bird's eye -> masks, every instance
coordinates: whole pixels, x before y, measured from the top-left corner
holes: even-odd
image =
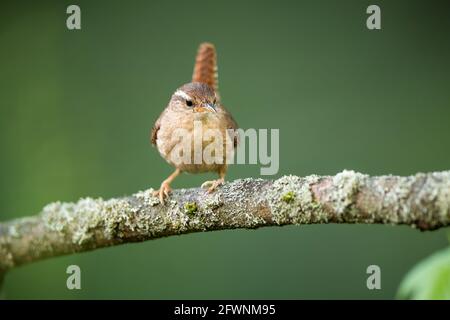
[[[186,100],[186,105],[190,107],[193,106],[193,102],[190,100]]]

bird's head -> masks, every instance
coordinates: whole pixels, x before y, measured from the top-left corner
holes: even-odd
[[[205,112],[209,112],[216,113],[218,106],[218,99],[215,90],[207,84],[197,82],[193,82],[184,85],[177,89],[171,98],[170,105],[187,111],[191,111],[195,113]]]

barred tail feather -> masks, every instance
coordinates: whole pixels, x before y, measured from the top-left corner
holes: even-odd
[[[216,51],[214,45],[210,43],[202,43],[199,47],[194,68],[192,80],[193,82],[197,82],[206,83],[217,91],[218,89],[217,63]]]

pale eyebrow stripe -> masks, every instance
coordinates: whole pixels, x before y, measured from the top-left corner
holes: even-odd
[[[192,98],[187,94],[183,91],[182,90],[178,90],[173,94],[176,96],[178,96],[186,100],[192,100]]]

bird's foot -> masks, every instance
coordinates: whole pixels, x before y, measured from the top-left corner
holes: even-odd
[[[225,179],[221,178],[220,179],[209,181],[205,181],[201,186],[201,188],[207,189],[207,192],[210,193],[214,192],[219,186],[223,185],[225,181],[223,180]]]
[[[159,197],[160,203],[164,205],[165,204],[165,200],[164,199],[168,197],[172,190],[168,182],[163,182],[160,187],[160,189],[153,192],[153,196],[155,196]]]

